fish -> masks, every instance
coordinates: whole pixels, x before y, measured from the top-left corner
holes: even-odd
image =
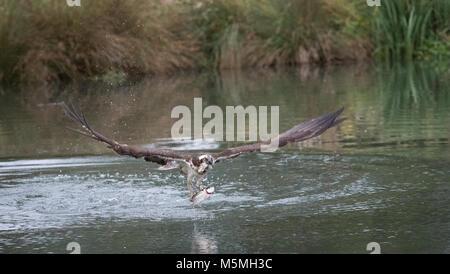
[[[208,187],[195,194],[194,197],[192,199],[193,204],[195,205],[200,203],[208,198],[215,192],[215,188],[213,187]]]

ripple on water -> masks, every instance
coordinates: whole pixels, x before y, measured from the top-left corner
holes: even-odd
[[[27,169],[39,169],[27,177],[16,176],[14,186],[6,188],[0,188],[0,230],[14,230],[52,228],[86,224],[97,218],[121,218],[125,219],[144,218],[152,220],[171,219],[184,219],[209,218],[213,217],[213,213],[201,207],[193,207],[187,198],[187,191],[178,175],[171,173],[151,173],[131,174],[124,171],[116,172],[105,172],[97,170],[101,166],[106,166],[110,170],[114,170],[113,165],[120,164],[120,160],[98,157],[87,157],[85,158],[28,160],[1,162],[0,167],[10,170]],[[64,169],[64,174],[59,174],[60,169]]]
[[[230,216],[252,220],[256,218],[287,218],[300,215],[304,216],[323,215],[365,211],[408,204],[409,197],[416,192],[422,194],[425,186],[421,180],[440,175],[425,164],[412,166],[408,161],[401,162],[385,157],[326,155],[283,154],[250,155],[235,159],[214,168],[205,180],[216,187],[216,195],[194,208],[188,200],[184,178],[175,171],[162,172],[145,162],[116,157],[84,157],[69,159],[34,160],[30,162],[22,161],[19,165],[31,167],[25,175],[21,170],[13,177],[0,177],[0,185],[9,185],[0,189],[0,231],[87,226],[112,218],[127,221],[138,219],[157,220],[208,220]],[[0,167],[15,167],[9,162],[0,162]],[[435,180],[444,181],[444,175]],[[270,165],[271,161],[279,164]]]

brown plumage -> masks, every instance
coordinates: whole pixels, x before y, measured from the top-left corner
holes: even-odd
[[[222,160],[233,158],[245,153],[260,151],[262,145],[266,145],[271,142],[262,142],[230,148],[218,153],[202,153],[198,154],[182,153],[167,149],[151,149],[141,146],[136,146],[118,143],[117,141],[107,138],[94,130],[90,126],[82,113],[78,113],[74,107],[70,108],[64,103],[60,103],[66,115],[81,124],[81,129],[67,128],[71,130],[106,144],[108,148],[112,149],[120,155],[125,155],[137,158],[143,158],[147,161],[156,163],[162,166],[160,169],[164,170],[176,168],[180,167],[182,173],[186,175],[188,179],[187,183],[191,194],[190,198],[191,202],[197,193],[192,188],[192,180],[196,180],[196,186],[201,190],[206,188],[199,183],[201,179],[214,164]],[[316,137],[326,131],[326,130],[343,122],[346,118],[336,119],[344,111],[343,107],[336,111],[297,125],[281,134],[277,137],[278,141],[278,147],[282,147],[290,143],[299,142]]]
[[[337,125],[348,118],[335,119],[343,112],[344,108],[342,106],[338,111],[324,115],[303,123],[299,124],[288,130],[278,136],[278,147],[282,147],[292,142],[300,142],[317,136],[321,134],[329,128]],[[259,151],[261,149],[261,145],[265,144],[267,145],[271,142],[267,141],[263,142],[231,148],[230,148],[221,152],[212,154],[216,161],[223,159],[227,159],[236,157],[244,153]]]

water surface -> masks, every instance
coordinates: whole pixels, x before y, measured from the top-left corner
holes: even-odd
[[[450,253],[450,149],[449,144],[450,122],[449,72],[442,72],[433,67],[414,66],[387,68],[368,66],[342,66],[323,69],[316,68],[279,71],[248,71],[224,73],[220,75],[198,74],[145,80],[121,87],[89,86],[82,92],[63,90],[49,97],[14,93],[0,96],[0,253],[70,253],[65,249],[69,242],[79,242],[82,253],[368,253],[365,246],[370,242],[379,242],[382,253]],[[170,118],[170,111],[177,105],[193,106],[193,97],[202,97],[204,105],[231,105],[280,106],[280,127],[282,131],[300,122],[345,106],[344,114],[349,120],[312,141],[286,147],[274,153],[245,155],[217,165],[207,176],[208,183],[216,187],[216,195],[196,207],[190,204],[184,178],[174,171],[158,171],[156,165],[115,155],[103,145],[65,130],[64,126],[73,125],[56,106],[37,105],[64,100],[71,101],[84,112],[93,127],[104,134],[126,143],[195,151],[217,151],[237,144],[211,141],[172,142],[170,138],[170,129],[175,120]]]

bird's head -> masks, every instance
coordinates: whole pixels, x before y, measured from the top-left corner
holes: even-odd
[[[214,162],[214,160],[212,156],[208,154],[203,154],[198,157],[198,161],[199,165],[198,171],[200,174],[204,174],[205,173],[209,170],[212,169]]]

